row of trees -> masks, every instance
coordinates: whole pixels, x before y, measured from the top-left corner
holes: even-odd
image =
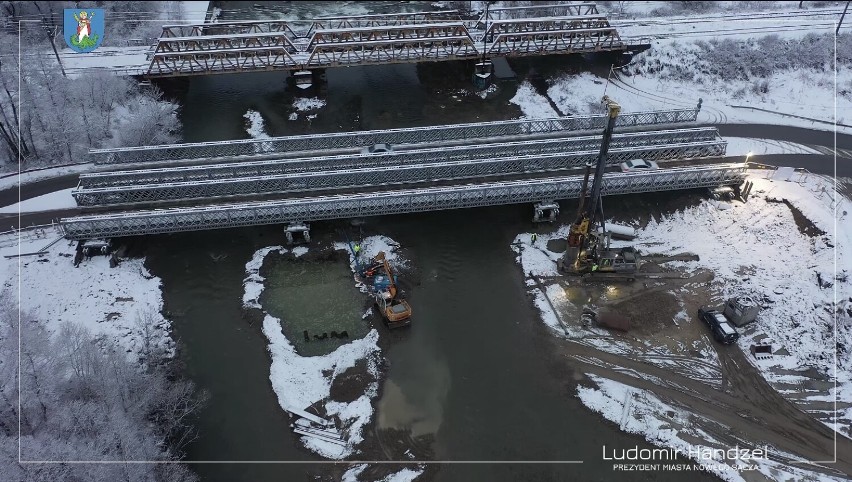
[[[775,34],[749,39],[715,39],[708,41],[699,40],[694,42],[670,43],[665,50],[655,50],[644,53],[622,70],[629,75],[655,74],[663,78],[686,81],[700,81],[709,79],[717,81],[749,81],[758,85],[776,73],[806,71],[833,72],[835,60],[835,37],[833,32],[821,34],[811,33],[796,39],[784,39]],[[852,68],[852,34],[843,33],[837,36],[836,61],[838,68]]]
[[[0,171],[17,170],[19,158],[24,169],[85,161],[88,149],[170,143],[179,141],[180,122],[177,116],[178,105],[164,100],[162,93],[154,87],[140,87],[134,79],[104,72],[90,73],[75,77],[69,76],[56,51],[65,47],[58,33],[62,33],[61,20],[62,2],[2,2],[2,10],[9,14],[0,33],[0,45],[21,46],[20,59],[17,49],[6,49],[0,56]],[[156,12],[158,1],[127,4],[124,21],[109,22],[105,39],[109,39],[109,28],[117,28],[121,25],[133,25],[150,30],[157,22],[143,22],[144,13],[133,14],[140,8],[150,8]],[[86,7],[88,2],[63,2],[69,7]],[[18,20],[26,20],[19,25],[10,31],[9,24]],[[155,36],[160,32],[149,33]]]
[[[181,464],[52,464],[18,462],[18,432],[20,428],[21,460],[40,461],[172,461],[180,459],[182,448],[195,437],[189,418],[204,402],[204,396],[197,394],[193,384],[170,372],[170,365],[159,351],[149,350],[142,366],[130,361],[123,350],[109,341],[97,340],[82,327],[72,324],[64,325],[57,336],[51,336],[43,329],[43,322],[25,314],[19,320],[16,306],[7,292],[0,295],[0,472],[4,480],[169,481],[194,481],[198,478]],[[20,381],[17,375],[20,355]]]

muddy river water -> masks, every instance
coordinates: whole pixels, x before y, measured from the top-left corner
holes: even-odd
[[[557,340],[546,331],[530,301],[509,245],[515,235],[530,229],[531,207],[524,205],[371,218],[365,222],[364,232],[389,236],[405,247],[419,276],[408,297],[417,312],[413,327],[392,332],[384,331],[388,367],[371,428],[387,458],[394,443],[408,444],[435,461],[579,461],[583,463],[446,464],[431,468],[425,477],[432,480],[612,480],[612,463],[602,461],[602,447],[651,447],[639,437],[627,434],[582,406],[576,396],[576,384],[583,377],[552,349]],[[180,359],[188,376],[210,393],[210,402],[197,418],[199,437],[188,449],[188,461],[293,461],[288,464],[194,464],[204,481],[306,480],[306,475],[335,475],[342,467],[304,463],[324,460],[302,448],[270,386],[267,342],[258,323],[246,318],[241,307],[246,264],[256,249],[285,242],[279,228],[273,226],[153,237],[138,241],[152,272],[163,280],[164,303],[181,346]],[[326,105],[310,120],[302,112],[291,122],[293,97],[285,88],[284,73],[225,75],[193,78],[178,90],[186,142],[246,138],[244,113],[251,108],[263,114],[268,135],[345,131],[517,118],[519,109],[508,103],[518,84],[505,82],[491,99],[457,93],[470,88],[467,66],[442,63],[332,69],[327,72]],[[318,309],[324,316],[351,319],[352,336],[365,334],[369,320],[361,321],[362,301],[345,268],[306,264],[294,279],[293,268],[282,261],[269,265],[267,291],[261,301],[277,316],[309,319]],[[556,60],[515,66],[521,76],[530,65],[542,71],[583,68],[581,61]],[[681,480],[677,473],[634,473],[624,480]],[[314,223],[315,237],[332,237],[342,223]],[[714,480],[708,475],[691,473],[692,480]],[[285,334],[300,338],[302,329],[294,329]],[[223,18],[241,16],[227,8]],[[269,14],[255,11],[253,19]]]

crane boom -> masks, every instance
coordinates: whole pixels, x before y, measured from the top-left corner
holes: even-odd
[[[577,220],[570,228],[568,240],[568,248],[562,262],[564,266],[572,266],[575,271],[583,269],[589,256],[596,257],[597,247],[597,238],[594,233],[595,221],[602,221],[600,213],[602,212],[601,197],[602,178],[605,170],[608,150],[616,120],[621,108],[619,104],[612,100],[608,96],[604,96],[601,101],[606,105],[608,113],[607,124],[603,133],[601,147],[595,168],[589,199],[585,199],[588,188],[589,172],[591,165],[587,164],[586,174],[584,178]]]

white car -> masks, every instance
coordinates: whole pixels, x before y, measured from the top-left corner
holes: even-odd
[[[393,148],[390,144],[382,143],[380,144],[376,144],[363,148],[361,151],[362,154],[381,154],[393,152]]]
[[[648,161],[641,159],[634,159],[621,163],[620,166],[622,172],[642,172],[660,169],[657,163],[653,161]]]

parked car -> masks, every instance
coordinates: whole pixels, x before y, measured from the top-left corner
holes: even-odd
[[[709,327],[714,338],[719,342],[723,344],[729,344],[733,343],[739,338],[739,334],[734,327],[722,313],[716,310],[712,310],[699,308],[698,313],[698,317]]]
[[[384,143],[379,143],[381,144],[376,144],[363,148],[361,152],[363,154],[379,154],[393,152],[392,145]]]
[[[622,172],[642,172],[660,169],[657,163],[653,161],[647,161],[643,159],[634,159],[621,163],[620,166]]]

